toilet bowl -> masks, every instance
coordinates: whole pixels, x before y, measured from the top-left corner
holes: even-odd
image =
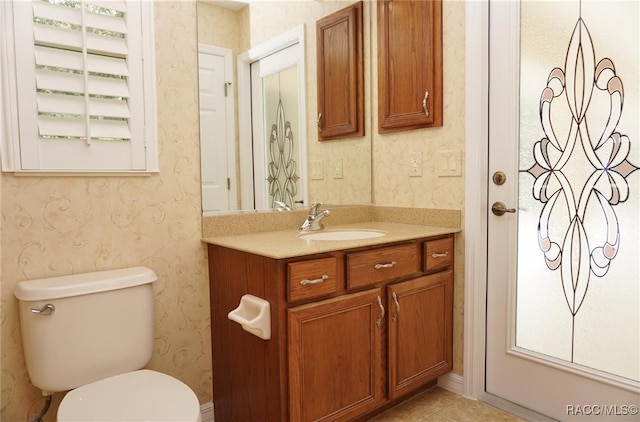
[[[125,422],[144,421],[155,422],[159,421],[174,422],[201,422],[201,415],[198,401],[191,389],[179,380],[158,372],[149,370],[138,370],[97,381],[71,391],[65,396],[60,405],[57,416],[57,422]]]
[[[194,392],[185,384],[171,376],[144,368],[153,354],[154,328],[153,307],[154,301],[152,283],[158,279],[153,271],[144,266],[18,282],[14,293],[19,302],[21,327],[26,368],[32,384],[42,390],[44,395],[68,391],[60,404],[57,417],[59,422],[141,422],[201,422],[199,402]]]

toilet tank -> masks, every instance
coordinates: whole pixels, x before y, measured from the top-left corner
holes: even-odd
[[[26,281],[17,284],[14,293],[19,301],[21,327],[26,367],[33,385],[47,393],[69,390],[103,378],[142,368],[151,358],[153,347],[153,297],[152,284],[157,278],[153,271],[145,267],[135,267]]]

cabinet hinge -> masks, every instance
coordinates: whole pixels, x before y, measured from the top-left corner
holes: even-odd
[[[231,190],[231,182],[230,178],[227,178],[227,186],[228,190]]]
[[[224,89],[225,97],[229,96],[228,95],[228,87],[233,83],[229,82],[226,82],[224,85]]]

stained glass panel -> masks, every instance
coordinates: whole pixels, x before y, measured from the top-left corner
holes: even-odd
[[[640,184],[639,75],[640,3],[633,1],[525,1],[521,3],[520,148],[516,346],[580,367],[640,382],[640,232],[638,222],[640,214]]]

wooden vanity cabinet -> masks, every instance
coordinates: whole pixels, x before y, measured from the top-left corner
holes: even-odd
[[[271,259],[209,244],[214,394],[215,421],[352,421],[366,417],[401,400],[409,394],[434,383],[437,377],[452,369],[453,259],[453,234],[431,239],[424,239],[290,259]],[[252,294],[268,300],[271,306],[272,338],[265,341],[246,332],[237,324],[227,319],[227,313],[235,308],[243,294]],[[436,256],[435,261],[426,261],[427,253]]]
[[[442,0],[382,0],[377,2],[378,72],[378,133],[385,133],[430,127],[443,126],[442,46]]]
[[[249,421],[280,422],[288,420],[287,389],[286,331],[285,262],[216,245],[208,244],[208,252],[210,287],[211,342],[213,374],[213,394],[215,422]],[[246,294],[251,294],[269,301],[271,308],[271,339],[266,341],[243,330],[240,325],[228,319],[228,313],[238,307],[241,297]]]

